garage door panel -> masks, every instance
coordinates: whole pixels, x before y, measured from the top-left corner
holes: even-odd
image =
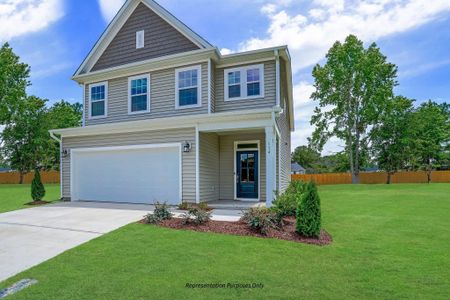
[[[180,200],[180,151],[178,147],[164,147],[162,148],[145,148],[120,150],[90,151],[86,150],[74,153],[72,164],[74,195],[74,200],[143,203],[166,202],[172,204],[178,204]]]

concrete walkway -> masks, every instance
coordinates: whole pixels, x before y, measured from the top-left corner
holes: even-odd
[[[128,224],[139,220],[146,214],[153,211],[153,205],[122,204],[79,202],[62,202],[54,204],[33,208],[19,210],[0,214],[0,282],[31,267],[41,263],[67,250]],[[214,210],[212,216],[213,220],[230,221],[235,221],[239,219],[241,212],[236,210]],[[173,210],[176,216],[181,215],[181,211]]]

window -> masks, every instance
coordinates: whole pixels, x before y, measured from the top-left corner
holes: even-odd
[[[89,118],[95,118],[106,117],[107,102],[108,92],[108,86],[107,82],[98,83],[89,85],[89,113]]]
[[[149,93],[150,77],[149,75],[143,75],[139,76],[129,77],[129,104],[128,102],[129,110],[129,114],[132,114],[148,112],[150,111],[150,97]]]
[[[177,69],[175,73],[176,77],[175,79],[176,85],[176,108],[178,109],[194,107],[198,107],[201,106],[201,66],[197,66],[193,67],[185,68],[181,69]]]
[[[264,97],[264,76],[263,72],[264,68],[264,65],[260,65],[250,66],[224,70],[225,80],[225,100],[227,101],[244,99],[255,98],[260,98]]]
[[[143,48],[145,43],[144,42],[144,30],[140,30],[142,31],[137,31],[136,34],[136,49],[138,49]]]

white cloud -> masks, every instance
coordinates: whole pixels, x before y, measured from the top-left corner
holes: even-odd
[[[120,9],[124,3],[126,1],[122,0],[98,0],[98,3],[100,7],[102,15],[105,20],[105,21],[109,22],[113,19],[116,14]]]
[[[266,15],[270,22],[265,36],[254,37],[241,43],[238,48],[239,52],[288,44],[291,55],[294,74],[309,72],[312,66],[324,59],[326,52],[336,40],[342,40],[350,34],[354,34],[366,42],[376,41],[381,38],[407,31],[437,19],[450,10],[450,0],[372,0],[368,1],[352,0],[313,0],[303,14],[292,14],[290,8],[298,7],[305,2],[297,0],[281,4],[275,1],[266,1],[260,12]],[[296,131],[293,135],[292,140],[293,147],[307,143],[307,139],[314,129],[309,123],[315,104],[309,97],[314,89],[310,83],[303,81],[294,83],[294,95],[296,123]],[[342,142],[338,140],[332,140],[326,146],[324,153],[341,151]],[[437,66],[424,65],[422,69],[426,69]]]
[[[221,54],[224,55],[233,54],[234,52],[233,50],[226,48],[222,48],[220,51]]]
[[[41,31],[59,19],[64,15],[62,0],[2,0],[0,4],[0,41],[7,41],[13,38],[24,35],[29,33]]]

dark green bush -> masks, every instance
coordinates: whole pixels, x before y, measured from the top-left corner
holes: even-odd
[[[305,188],[305,183],[301,181],[292,181],[284,193],[276,196],[276,200],[273,203],[273,209],[281,218],[285,216],[295,216],[298,205],[298,201],[299,197],[303,192]]]
[[[241,216],[241,221],[245,222],[250,228],[259,232],[262,234],[267,234],[270,228],[277,228],[279,225],[279,220],[276,213],[272,210],[267,208],[250,208],[249,210],[245,211],[242,217]]]
[[[169,210],[169,206],[165,203],[160,204],[162,203],[156,202],[154,212],[152,213],[147,214],[144,218],[144,222],[148,224],[155,224],[161,222],[161,221],[170,219],[174,216],[173,215]]]
[[[39,170],[36,170],[32,181],[31,188],[31,196],[34,202],[35,201],[41,201],[44,197],[46,192],[43,184],[42,183]]]
[[[301,194],[296,215],[296,231],[300,234],[304,236],[311,237],[318,237],[320,233],[321,227],[321,216],[320,199],[317,190],[317,188],[314,182],[311,182],[307,184],[305,191]]]
[[[198,225],[206,223],[211,220],[211,212],[209,212],[203,209],[191,208],[188,211],[181,216],[184,224],[192,223]]]

